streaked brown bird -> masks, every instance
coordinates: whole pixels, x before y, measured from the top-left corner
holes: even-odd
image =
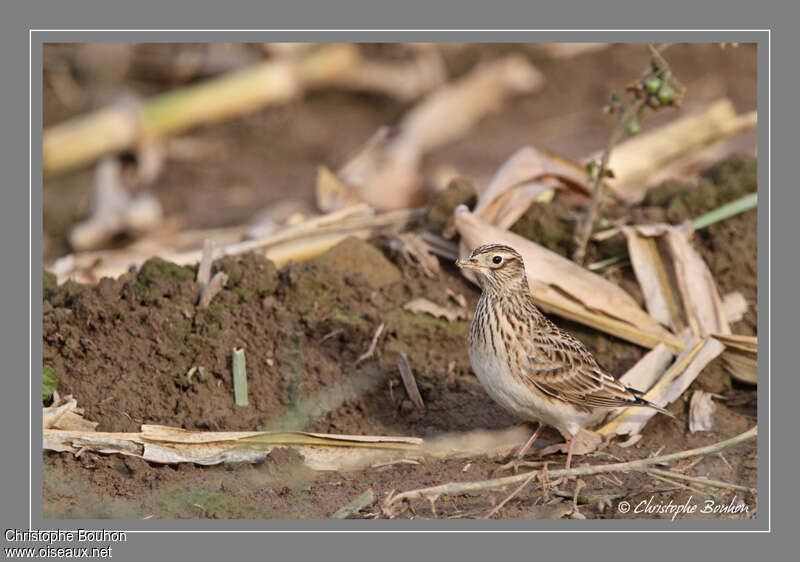
[[[513,460],[500,468],[516,467],[546,424],[571,434],[565,468],[570,466],[575,437],[596,410],[632,406],[649,407],[671,416],[669,412],[642,398],[642,393],[619,382],[607,371],[600,366],[584,344],[551,322],[535,305],[530,292],[522,256],[511,247],[499,244],[490,244],[476,248],[468,258],[455,262],[459,267],[474,270],[482,292],[475,312],[468,339],[468,352],[473,370],[490,396],[506,410],[527,421],[540,422],[530,439],[517,451]]]

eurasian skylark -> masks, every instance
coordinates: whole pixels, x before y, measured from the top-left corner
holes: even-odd
[[[669,412],[642,398],[642,393],[619,382],[598,364],[584,344],[551,322],[535,305],[530,292],[521,255],[511,247],[492,243],[475,249],[468,258],[456,262],[459,267],[474,270],[482,292],[475,313],[468,339],[468,352],[473,370],[490,396],[508,411],[527,421],[539,421],[539,426],[528,441],[519,449],[510,465],[515,468],[533,443],[544,425],[552,426],[571,434],[565,468],[570,466],[575,437],[590,418],[595,410],[634,406],[649,407],[671,416]]]

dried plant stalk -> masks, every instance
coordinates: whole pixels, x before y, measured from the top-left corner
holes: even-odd
[[[401,228],[417,219],[419,212],[412,210],[396,211],[375,216],[367,205],[362,204],[308,220],[298,225],[288,227],[271,236],[258,240],[238,242],[214,249],[213,258],[244,253],[250,251],[260,251],[279,266],[291,261],[302,261],[314,258],[349,236],[365,238],[377,230]],[[95,282],[102,277],[117,277],[127,272],[132,265],[137,266],[156,254],[181,266],[196,263],[202,259],[202,250],[177,250],[167,243],[142,240],[128,248],[114,251],[86,252],[64,256],[48,267],[57,276],[59,284],[69,278],[85,282]],[[184,239],[178,234],[174,241],[183,245]],[[198,237],[190,236],[188,241],[193,241]],[[226,230],[222,236],[231,236]]]
[[[511,55],[478,66],[465,76],[432,92],[406,114],[398,125],[396,135],[390,139],[381,130],[369,140],[365,149],[339,170],[338,179],[348,189],[344,195],[327,174],[323,173],[318,179],[326,184],[317,186],[317,193],[324,196],[317,200],[325,205],[340,205],[363,200],[379,210],[410,208],[424,204],[427,198],[419,171],[421,158],[433,149],[460,138],[481,119],[489,113],[497,110],[508,97],[517,94],[529,93],[541,87],[543,80],[542,74],[520,55]]]
[[[424,410],[425,406],[409,364],[407,356],[405,353],[401,353],[398,357],[397,364],[406,391],[413,404],[420,410]]]
[[[714,339],[718,340],[724,344],[726,348],[722,355],[722,359],[725,366],[729,373],[736,379],[749,384],[758,384],[758,346],[757,337],[753,336],[746,336],[730,334],[713,334]]]
[[[635,274],[644,293],[648,308],[657,319],[668,322],[676,332],[682,328],[684,316],[695,337],[704,338],[714,333],[729,334],[730,330],[725,309],[713,276],[701,256],[693,247],[690,239],[693,233],[689,224],[676,227],[662,223],[623,228],[628,240],[628,247]],[[658,246],[659,241],[665,247],[671,261],[668,266],[662,261]],[[677,287],[682,305],[682,310],[678,308],[677,299],[673,287]]]
[[[679,333],[685,326],[678,302],[678,295],[676,295],[665,264],[662,259],[656,240],[642,234],[635,228],[623,228],[627,239],[628,251],[635,275],[644,295],[646,306],[649,313],[662,324],[671,328],[674,333]]]
[[[754,126],[756,119],[754,114],[737,115],[731,100],[725,98],[715,102],[702,111],[679,118],[650,132],[636,136],[618,144],[609,158],[609,167],[614,173],[614,178],[606,180],[608,184],[620,198],[632,203],[640,201],[645,195],[650,176],[670,163],[711,143],[738,133],[744,129]],[[599,157],[599,153],[588,156],[585,161],[592,161]]]
[[[398,62],[390,62],[366,59],[359,65],[352,68],[349,72],[344,73],[340,76],[337,86],[356,91],[367,91],[385,94],[403,102],[411,102],[443,83],[446,78],[446,71],[443,60],[436,46],[432,45],[428,48],[419,50],[414,58],[408,61]]]
[[[553,478],[580,476],[613,472],[622,472],[648,469],[651,465],[660,464],[695,456],[708,455],[757,437],[757,426],[735,437],[711,445],[660,456],[625,462],[611,464],[582,466],[574,468],[548,471],[546,476]],[[402,502],[414,499],[436,498],[446,495],[461,495],[469,493],[481,492],[503,488],[509,485],[524,482],[530,479],[532,474],[541,474],[543,471],[532,471],[506,477],[482,481],[464,482],[453,482],[437,486],[408,491],[389,497],[384,504],[384,512],[391,516],[396,505]]]
[[[202,308],[208,306],[216,295],[223,289],[228,279],[228,275],[222,271],[218,271],[210,280],[207,284],[203,285],[198,303],[198,306]]]
[[[90,162],[103,154],[121,151],[147,140],[173,134],[198,124],[221,120],[245,113],[267,105],[284,102],[298,95],[308,88],[316,88],[338,80],[340,74],[361,63],[356,45],[338,44],[326,46],[296,59],[270,60],[224,76],[175,90],[143,102],[140,106],[113,106],[46,129],[43,134],[43,168],[46,175]]]

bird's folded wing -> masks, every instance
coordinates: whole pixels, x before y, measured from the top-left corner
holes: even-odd
[[[616,407],[629,405],[637,401],[638,393],[618,382],[598,364],[585,347],[577,340],[563,332],[556,337],[536,336],[528,342],[525,356],[521,366],[525,382],[534,386],[545,394],[577,406],[592,407]]]

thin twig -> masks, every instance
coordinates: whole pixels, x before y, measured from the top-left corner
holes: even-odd
[[[699,489],[679,482],[675,482],[675,480],[660,476],[657,474],[649,471],[645,471],[651,478],[679,487],[677,488],[688,490],[695,493],[699,494],[703,494],[703,491]]]
[[[358,358],[355,363],[356,366],[362,362],[372,357],[375,353],[377,343],[384,328],[385,324],[382,322],[377,329],[374,335],[370,345],[367,351]]]
[[[654,475],[659,475],[664,477],[692,482],[708,486],[745,492],[755,493],[757,490],[753,488],[732,484],[723,481],[705,478],[703,477],[694,477],[670,471],[653,468],[648,468],[643,470]]]
[[[558,478],[563,476],[568,477],[613,472],[635,471],[647,468],[651,465],[677,460],[694,456],[710,454],[757,437],[757,425],[750,430],[730,439],[707,446],[661,456],[619,463],[590,466],[584,466],[568,469],[550,471],[549,476]],[[413,490],[395,495],[385,505],[386,509],[401,501],[420,498],[444,495],[457,495],[469,492],[492,490],[527,480],[533,474],[538,474],[540,470],[506,477],[474,482],[454,482],[432,487]]]
[[[490,519],[494,515],[509,501],[516,496],[536,477],[538,473],[534,470],[527,479],[515,490],[483,518],[486,519]]]
[[[398,357],[397,364],[404,386],[409,397],[414,406],[421,410],[425,409],[424,403],[420,393],[414,376],[409,364],[407,355],[402,351]]]
[[[218,271],[211,279],[208,284],[204,285],[201,294],[198,305],[198,307],[203,308],[208,306],[216,295],[222,290],[228,279],[228,275],[222,271]]]
[[[628,101],[624,109],[619,111],[617,120],[607,144],[602,154],[599,170],[594,180],[591,201],[583,221],[579,227],[576,239],[576,247],[573,254],[573,261],[582,266],[584,262],[586,249],[599,209],[601,187],[606,175],[610,156],[624,129],[631,120],[647,103],[647,98],[637,96]],[[642,73],[642,80],[653,71],[653,60],[657,67],[663,70],[670,67],[661,54],[669,45],[664,43],[655,48],[652,44],[648,44],[651,54],[651,62]]]
[[[606,176],[610,155],[631,116],[636,114],[644,104],[644,99],[632,99],[627,105],[624,110],[619,112],[614,128],[602,155],[599,170],[595,178],[589,207],[583,221],[580,226],[577,238],[577,244],[573,256],[573,260],[582,266],[585,256],[586,248],[599,208],[601,186]]]
[[[628,494],[607,494],[609,495],[586,496],[578,495],[578,503],[582,505],[586,505],[590,503],[594,500],[600,501],[607,500],[614,500],[624,498]],[[550,492],[552,495],[574,501],[575,497],[575,493],[555,489]]]
[[[202,257],[198,267],[196,278],[197,283],[204,287],[209,283],[211,276],[211,269],[213,260],[214,246],[214,241],[211,239],[204,239],[202,247]]]
[[[319,342],[321,344],[328,340],[329,339],[334,337],[343,333],[345,331],[344,330],[340,328],[338,329],[333,330],[324,336],[323,337]]]

